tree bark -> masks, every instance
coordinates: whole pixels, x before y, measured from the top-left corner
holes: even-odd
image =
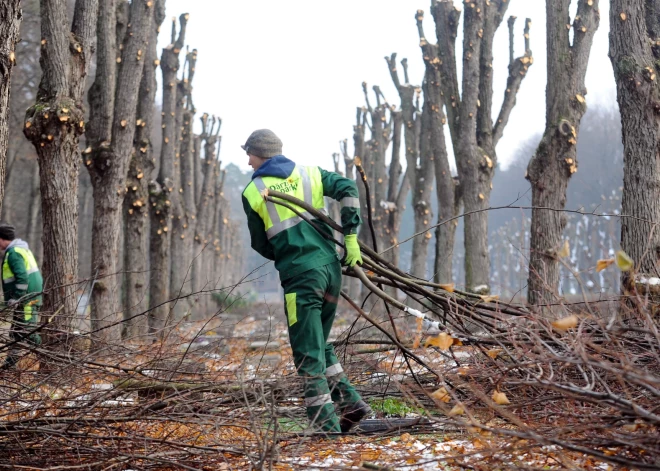
[[[201,118],[202,128],[202,134],[200,140],[204,141],[203,181],[200,200],[196,210],[196,217],[194,231],[193,258],[193,290],[197,294],[198,311],[201,316],[205,316],[207,312],[209,294],[201,292],[211,289],[211,282],[205,261],[209,258],[212,251],[210,247],[210,234],[215,205],[215,182],[217,178],[217,170],[218,166],[216,150],[222,121],[213,117],[209,124],[209,115],[205,113]]]
[[[148,181],[154,169],[153,146],[151,139],[153,127],[154,103],[157,89],[156,70],[158,65],[157,46],[158,31],[165,18],[165,0],[157,0],[153,12],[154,16],[146,48],[145,61],[138,96],[137,115],[140,125],[136,127],[132,153],[125,187],[129,190],[124,199],[123,205],[124,219],[124,253],[125,279],[124,316],[125,322],[123,332],[124,338],[141,338],[147,334],[147,316],[134,317],[148,310],[148,240],[149,212],[148,208],[149,194]]]
[[[36,148],[40,169],[40,191],[42,200],[44,249],[43,272],[46,284],[43,309],[48,317],[58,313],[52,320],[53,329],[68,332],[76,311],[77,300],[75,295],[78,266],[77,234],[78,228],[78,203],[77,196],[80,155],[78,147],[79,137],[84,130],[83,95],[96,32],[98,0],[76,0],[73,22],[70,32],[63,26],[67,23],[66,4],[65,0],[42,0],[41,5],[41,26],[42,36],[41,63],[43,73],[39,87],[36,103],[26,111],[24,133]]]
[[[463,61],[461,94],[459,94],[459,79],[456,62],[456,42],[460,17],[460,13],[451,0],[438,0],[433,2],[432,11],[435,20],[439,54],[438,66],[441,76],[441,87],[444,98],[460,182],[460,189],[465,215],[464,243],[465,247],[465,283],[468,290],[484,294],[490,292],[490,262],[488,254],[488,233],[486,208],[488,207],[493,175],[497,160],[495,149],[513,108],[518,88],[508,88],[497,125],[492,125],[492,86],[493,38],[502,20],[510,2],[506,0],[474,0],[466,4],[463,34]],[[525,63],[525,72],[531,62]]]
[[[435,171],[438,206],[438,224],[457,215],[459,210],[456,181],[451,174],[444,132],[446,117],[443,111],[444,105],[442,94],[439,51],[438,46],[428,42],[425,36],[423,28],[423,11],[418,10],[416,18],[421,47],[426,70],[423,90],[425,103],[428,103],[428,110],[430,118],[429,127],[429,144],[433,157]],[[438,226],[435,231],[436,241],[433,278],[436,283],[450,284],[453,279],[452,267],[455,232],[458,221],[453,221]]]
[[[5,191],[5,173],[8,145],[9,121],[9,109],[11,85],[11,75],[15,62],[15,46],[18,40],[19,31],[22,18],[21,0],[5,0],[0,5],[0,214]]]
[[[404,71],[404,83],[401,83],[396,64],[396,54],[392,54],[389,58],[386,58],[391,77],[399,95],[401,111],[393,113],[392,159],[390,165],[390,187],[388,193],[388,202],[394,203],[389,210],[389,246],[395,246],[389,259],[395,265],[399,266],[399,249],[398,242],[401,220],[405,207],[405,203],[411,188],[416,188],[417,182],[417,163],[419,155],[419,137],[418,128],[415,124],[420,114],[418,108],[415,104],[415,97],[419,97],[419,88],[410,84],[407,67],[407,58],[400,61]],[[405,148],[406,170],[403,180],[401,180],[402,167],[399,163],[399,157],[401,141],[401,127],[403,127],[403,139]]]
[[[660,36],[660,0],[612,0],[610,10],[610,55],[617,84],[617,94],[622,123],[622,133],[624,148],[624,175],[622,201],[622,214],[628,216],[621,220],[621,248],[635,261],[635,271],[623,272],[621,281],[624,292],[636,287],[643,295],[645,286],[640,282],[643,277],[660,277],[660,160],[660,87],[657,76],[659,72],[660,46],[657,41]],[[637,273],[637,278],[632,277],[632,273]]]
[[[170,295],[170,237],[172,224],[170,217],[172,212],[171,200],[174,189],[174,181],[175,157],[177,144],[176,113],[176,75],[179,68],[179,55],[184,43],[188,14],[182,14],[179,19],[181,25],[178,38],[176,36],[176,25],[173,21],[171,42],[162,52],[160,64],[163,78],[162,127],[162,144],[158,179],[150,182],[150,213],[151,217],[150,232],[150,268],[151,272],[149,314],[149,334],[154,335],[162,335],[163,331],[170,319],[169,299]]]
[[[121,283],[117,268],[119,243],[124,195],[130,191],[126,186],[126,181],[136,127],[143,122],[136,123],[137,101],[144,63],[144,59],[153,16],[153,2],[148,0],[131,1],[129,19],[120,54],[116,45],[117,21],[113,14],[113,0],[100,0],[98,42],[100,51],[104,51],[100,58],[105,65],[97,69],[94,94],[90,90],[90,105],[101,110],[98,114],[92,115],[94,135],[90,136],[90,147],[86,150],[85,163],[89,171],[94,193],[94,209],[92,233],[92,272],[97,278],[92,290],[91,307],[91,326],[98,340],[118,340],[121,335],[120,323],[121,315],[119,298]],[[114,73],[107,70],[107,64],[113,63],[113,56],[115,64],[120,59],[115,82]],[[111,105],[96,103],[97,94],[104,103],[108,96],[114,96]],[[105,15],[111,16],[113,21],[107,21]]]
[[[178,105],[182,109],[176,113],[181,113],[180,144],[178,155],[179,168],[174,170],[178,177],[175,183],[178,192],[172,227],[171,246],[172,257],[170,289],[172,296],[177,298],[172,307],[175,320],[179,320],[186,314],[190,312],[192,299],[187,296],[192,293],[193,225],[196,217],[195,210],[194,164],[193,143],[194,139],[193,128],[193,122],[195,110],[192,100],[192,82],[196,63],[197,49],[186,54],[187,74],[178,85],[182,101]]]
[[[371,106],[368,95],[367,84],[362,84],[366,105],[365,113],[369,116],[370,120],[366,122],[370,130],[370,139],[364,143],[363,156],[359,162],[363,168],[369,185],[371,212],[374,234],[368,223],[368,210],[365,191],[365,199],[361,199],[364,222],[360,231],[362,239],[372,246],[375,241],[378,251],[383,249],[387,241],[387,201],[388,179],[386,161],[386,154],[391,136],[392,119],[387,119],[389,106],[385,101],[379,86],[372,87],[376,98],[376,107]],[[358,182],[358,186],[363,185],[362,181]]]
[[[538,148],[529,163],[526,176],[532,187],[532,217],[530,233],[530,252],[528,290],[528,300],[531,304],[538,305],[555,302],[558,294],[559,274],[558,251],[562,246],[562,234],[566,224],[566,215],[561,211],[565,208],[567,187],[570,178],[577,170],[577,152],[576,147],[581,119],[586,111],[586,94],[585,79],[593,38],[599,24],[598,0],[579,0],[577,14],[573,23],[574,39],[571,43],[567,26],[570,21],[569,10],[570,0],[548,0],[546,4],[547,24],[547,56],[546,129]]]

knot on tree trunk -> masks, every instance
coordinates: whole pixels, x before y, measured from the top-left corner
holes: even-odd
[[[559,124],[558,127],[558,131],[564,136],[570,136],[575,137],[576,135],[576,131],[575,127],[571,124],[571,122],[566,119],[562,119]]]
[[[92,168],[95,172],[97,176],[97,181],[106,172],[111,168],[115,159],[114,156],[114,151],[109,142],[106,141],[101,143],[98,147],[91,149],[88,148],[85,152],[85,164],[88,168]]]
[[[36,146],[45,146],[58,141],[60,136],[70,133],[80,136],[84,131],[84,112],[70,98],[57,98],[49,102],[39,102],[27,109],[24,125],[24,135]]]
[[[166,221],[169,217],[171,210],[171,203],[169,199],[169,192],[165,189],[172,186],[171,180],[168,177],[163,183],[163,185],[156,181],[149,181],[149,199],[152,211],[157,215],[161,217],[162,220]]]
[[[95,281],[93,285],[93,291],[96,292],[104,292],[108,289],[105,283],[101,281]]]

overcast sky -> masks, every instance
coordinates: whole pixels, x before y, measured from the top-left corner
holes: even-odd
[[[351,142],[356,107],[364,104],[361,82],[380,85],[389,101],[398,104],[398,97],[390,79],[384,56],[397,51],[399,58],[408,58],[411,82],[421,84],[424,68],[415,21],[416,9],[425,10],[425,36],[435,43],[434,23],[429,13],[430,0],[336,0],[327,3],[306,0],[240,0],[167,0],[168,17],[161,30],[159,49],[169,41],[170,18],[186,11],[190,14],[186,43],[199,51],[194,83],[194,101],[199,113],[207,112],[223,118],[221,158],[224,164],[232,162],[248,170],[246,154],[239,147],[254,129],[271,128],[284,141],[284,154],[298,163],[319,165],[332,170],[331,154],[338,151],[338,142],[346,137]],[[535,60],[518,96],[518,104],[497,150],[502,165],[510,161],[522,141],[544,129],[546,69],[545,48],[545,2],[541,0],[512,0],[507,14],[519,17],[516,26],[516,56],[522,55],[524,18],[532,18],[531,45]],[[595,39],[587,79],[589,105],[615,106],[615,84],[608,55],[608,2],[601,0],[601,24]],[[496,113],[503,97],[508,64],[508,34],[505,21],[496,36],[494,69]]]

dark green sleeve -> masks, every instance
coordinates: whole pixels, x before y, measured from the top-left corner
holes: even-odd
[[[267,238],[264,222],[254,210],[253,210],[245,196],[242,196],[242,201],[244,210],[247,217],[249,231],[251,238],[251,247],[266,259],[274,260],[274,256],[273,249]]]
[[[359,200],[359,195],[355,181],[340,175],[334,172],[329,172],[319,168],[321,173],[324,195],[341,203],[341,223],[344,235],[352,234],[356,234],[361,223]]]
[[[12,250],[7,254],[7,259],[9,266],[14,274],[15,280],[15,295],[17,299],[23,296],[27,293],[28,283],[28,274],[23,257],[14,250]]]

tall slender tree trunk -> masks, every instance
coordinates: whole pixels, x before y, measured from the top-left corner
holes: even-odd
[[[490,291],[490,262],[488,252],[488,237],[487,214],[493,175],[497,160],[495,149],[507,123],[521,82],[531,61],[527,54],[523,58],[524,65],[514,88],[509,81],[497,123],[493,126],[491,114],[493,110],[492,101],[493,39],[510,3],[506,0],[474,0],[466,6],[463,25],[463,52],[462,85],[459,92],[459,78],[457,68],[456,40],[461,12],[454,5],[452,0],[433,0],[432,11],[436,25],[439,55],[437,64],[441,75],[441,87],[446,107],[450,132],[460,180],[460,192],[464,207],[465,283],[468,290],[484,294]]]
[[[0,211],[1,213],[5,190],[5,170],[8,146],[9,116],[9,110],[11,83],[11,75],[15,62],[15,46],[18,40],[19,31],[22,18],[21,0],[7,0],[0,3]]]
[[[391,77],[399,95],[401,111],[393,115],[393,142],[392,162],[390,166],[390,178],[389,201],[394,203],[390,213],[389,227],[391,231],[389,243],[397,246],[392,250],[391,261],[395,265],[399,266],[399,249],[398,242],[401,220],[404,212],[406,200],[411,188],[416,188],[417,163],[419,154],[419,137],[418,128],[414,123],[420,117],[415,102],[415,96],[419,97],[419,89],[409,83],[409,79],[406,58],[401,61],[404,72],[404,83],[401,82],[397,69],[396,54],[386,58]],[[401,141],[401,130],[403,126],[403,143],[405,147],[406,171],[403,180],[399,183],[401,175],[401,167],[399,163],[399,156]]]
[[[186,65],[183,78],[178,85],[180,101],[177,105],[177,116],[181,113],[180,138],[180,144],[178,152],[178,168],[175,168],[177,194],[176,203],[172,227],[171,244],[172,255],[170,289],[172,298],[177,298],[172,305],[174,318],[178,320],[191,311],[191,299],[188,295],[192,292],[192,258],[193,224],[196,216],[195,211],[193,144],[194,144],[193,123],[195,111],[192,99],[192,82],[196,63],[197,49],[186,54]]]
[[[92,290],[92,306],[91,327],[98,339],[117,341],[121,335],[121,315],[119,298],[121,282],[117,267],[119,244],[122,220],[122,205],[126,192],[133,190],[125,187],[136,127],[142,124],[136,122],[138,92],[141,80],[147,43],[153,17],[153,2],[148,0],[132,0],[125,34],[121,33],[124,21],[107,21],[106,15],[118,19],[112,12],[116,11],[113,0],[101,0],[99,11],[99,23],[98,38],[99,50],[105,51],[99,58],[107,65],[98,70],[95,84],[98,88],[97,94],[90,94],[90,105],[94,108],[103,108],[97,119],[92,120],[94,133],[90,138],[91,148],[86,156],[86,165],[89,171],[94,191],[94,211],[92,233],[92,272],[98,277]],[[116,57],[120,57],[116,74],[106,67],[118,61]],[[121,42],[123,47],[120,55],[116,42]],[[117,25],[119,25],[120,37],[117,41]],[[109,96],[115,96],[109,103],[105,103]]]
[[[139,314],[148,311],[148,265],[149,191],[148,186],[149,178],[154,169],[153,146],[151,139],[154,118],[154,103],[157,89],[156,70],[158,65],[157,46],[158,31],[165,18],[165,0],[157,0],[153,13],[154,17],[146,48],[145,61],[139,90],[137,108],[137,121],[141,122],[136,128],[126,185],[128,191],[123,201],[124,223],[124,255],[125,277],[124,315],[125,323],[123,334],[125,338],[141,338],[147,334],[147,317]]]
[[[528,290],[528,302],[537,305],[555,302],[558,294],[559,276],[558,252],[562,246],[562,236],[566,223],[566,215],[562,212],[566,203],[566,191],[570,177],[577,171],[577,139],[581,120],[587,108],[585,98],[586,93],[585,78],[594,35],[598,27],[600,18],[597,0],[579,0],[577,14],[573,23],[574,37],[572,45],[566,24],[570,19],[569,12],[570,0],[546,0],[547,28],[547,52],[546,129],[538,148],[529,163],[526,177],[532,185],[532,217],[530,233],[530,252]]]
[[[438,45],[429,43],[424,33],[423,26],[423,11],[418,10],[416,16],[418,30],[423,57],[426,69],[423,92],[425,101],[428,105],[430,119],[429,126],[429,144],[433,157],[436,181],[436,188],[438,203],[438,224],[457,215],[459,208],[455,181],[451,174],[444,132],[446,117],[444,113],[444,103],[442,95],[439,50]],[[448,284],[452,283],[452,267],[455,233],[457,222],[452,221],[438,226],[435,231],[436,239],[434,262],[433,278],[436,283]]]
[[[170,244],[172,204],[171,200],[174,189],[175,156],[177,147],[176,110],[176,75],[179,68],[179,54],[184,44],[185,34],[188,15],[183,13],[180,17],[181,28],[177,39],[176,34],[176,23],[173,21],[171,42],[163,51],[160,64],[163,78],[162,127],[162,144],[158,180],[150,182],[150,213],[151,217],[150,232],[150,268],[151,272],[149,312],[149,333],[161,335],[170,318],[170,307],[168,302],[170,298]]]
[[[639,275],[635,280],[629,272],[624,272],[621,279],[623,291],[629,291],[635,286],[642,295],[648,287],[642,278],[658,277],[660,272],[660,179],[660,86],[658,82],[660,50],[657,40],[660,36],[660,0],[612,0],[610,8],[610,55],[617,84],[617,94],[622,123],[622,133],[624,148],[624,175],[622,201],[622,214],[629,216],[621,220],[621,247],[635,262],[635,272]]]
[[[197,297],[198,301],[198,314],[203,317],[207,315],[209,292],[202,293],[212,288],[206,262],[211,255],[212,251],[209,234],[211,230],[215,204],[215,194],[218,164],[216,151],[221,124],[214,116],[209,124],[209,115],[205,113],[201,118],[202,126],[202,137],[204,144],[203,182],[200,199],[196,211],[196,217],[194,231],[193,258],[193,289],[195,293],[200,293]]]
[[[98,0],[76,0],[72,26],[70,31],[65,27],[67,23],[66,4],[65,0],[42,0],[41,5],[41,25],[42,35],[41,64],[43,72],[35,105],[26,110],[24,133],[36,148],[40,169],[40,192],[42,200],[44,252],[43,268],[45,287],[44,311],[50,316],[57,314],[53,319],[53,328],[68,332],[76,311],[77,301],[75,294],[78,266],[77,234],[78,230],[78,201],[77,196],[80,155],[78,147],[79,137],[84,130],[83,95],[96,32]]]

